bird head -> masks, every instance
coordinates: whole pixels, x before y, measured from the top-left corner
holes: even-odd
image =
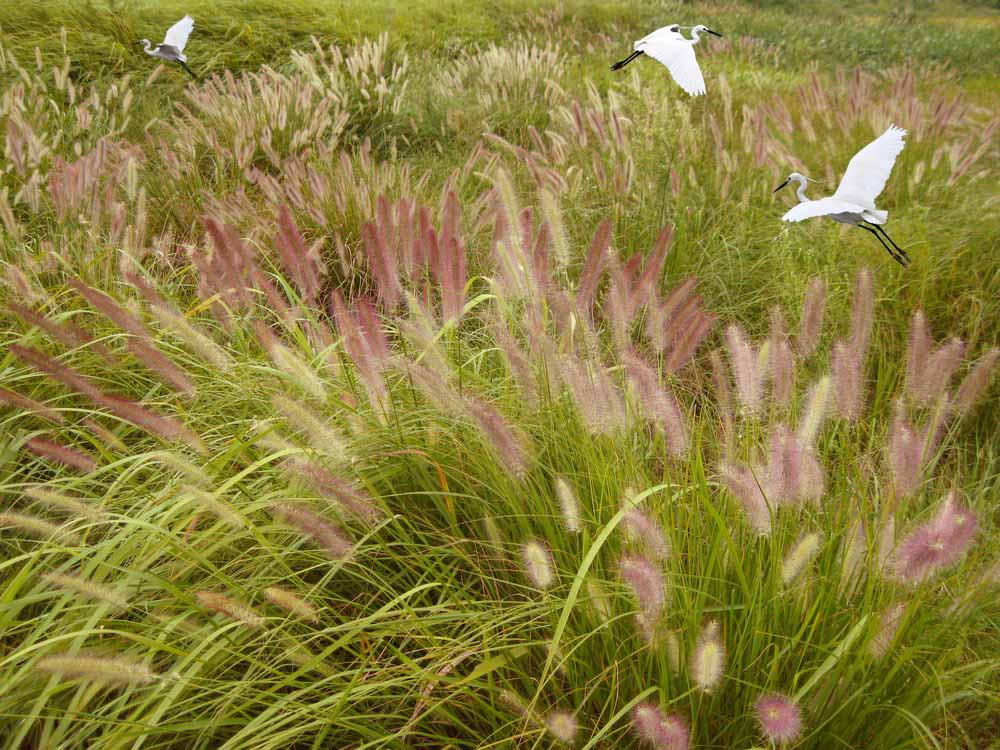
[[[707,26],[699,24],[692,28],[692,32],[705,32],[717,36],[721,38],[723,35],[708,28]]]
[[[797,182],[801,185],[807,181],[816,182],[816,181],[797,172],[792,172],[785,181],[774,190],[773,193],[777,192],[792,182]]]
[[[136,43],[143,46],[143,47],[148,48],[152,45],[151,44],[150,40],[144,38],[139,40]]]

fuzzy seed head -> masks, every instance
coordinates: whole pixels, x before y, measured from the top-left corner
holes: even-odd
[[[578,723],[573,713],[566,710],[557,710],[549,714],[545,720],[545,726],[549,733],[558,741],[566,745],[572,745],[578,731]]]
[[[710,692],[719,686],[722,680],[724,672],[726,653],[719,635],[718,622],[711,621],[704,628],[698,639],[691,661],[691,672],[692,680],[698,688],[705,692]]]
[[[264,619],[249,607],[223,594],[203,590],[195,593],[195,597],[199,604],[209,610],[225,616],[250,628],[257,628],[263,625]]]
[[[45,573],[40,577],[50,586],[70,592],[86,599],[107,604],[112,611],[123,611],[129,607],[128,599],[117,591],[108,587],[88,581],[76,575],[67,575],[52,573]]]
[[[641,702],[632,711],[632,723],[633,729],[643,742],[658,750],[687,750],[689,743],[689,730],[685,721],[677,714],[666,715],[658,706],[650,702]]]
[[[279,587],[270,587],[265,590],[265,594],[269,601],[279,607],[304,620],[311,622],[318,622],[319,618],[316,610],[313,606],[293,592]]]
[[[555,584],[556,580],[552,558],[548,548],[541,542],[533,540],[522,545],[521,550],[522,563],[526,575],[533,585],[542,590],[547,590]]]
[[[795,544],[785,557],[782,566],[782,582],[787,586],[798,577],[819,551],[821,543],[821,535],[814,532],[805,535]]]
[[[43,657],[35,666],[40,671],[71,679],[84,679],[103,683],[123,685],[141,685],[150,683],[157,679],[158,675],[145,665],[124,657],[82,653],[75,655],[62,655]]]
[[[574,534],[579,532],[581,528],[580,513],[579,504],[577,500],[576,495],[569,483],[564,478],[558,477],[555,483],[556,494],[559,501],[563,523],[567,531]]]
[[[894,572],[899,579],[906,583],[917,584],[927,580],[940,571],[959,561],[968,549],[977,529],[977,518],[971,510],[959,503],[953,490],[945,499],[934,517],[911,532],[897,547],[894,556]]]
[[[636,555],[624,555],[620,563],[621,576],[630,585],[633,590],[643,613],[648,621],[654,621],[660,613],[665,603],[665,583],[662,572],[647,558]]]
[[[877,659],[884,657],[888,652],[895,638],[905,612],[905,603],[899,602],[888,607],[884,610],[880,618],[879,627],[869,646],[869,652]]]
[[[623,520],[624,527],[631,540],[638,543],[657,560],[665,560],[669,555],[669,544],[661,526],[654,518],[637,508],[632,508],[626,514]]]
[[[801,733],[803,726],[800,708],[789,698],[778,694],[771,694],[760,697],[755,704],[755,711],[763,733],[771,741],[780,745],[789,743],[798,738]]]

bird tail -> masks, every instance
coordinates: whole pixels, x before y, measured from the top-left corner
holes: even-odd
[[[627,65],[639,56],[645,54],[640,50],[636,50],[630,55],[626,58],[613,64],[611,67],[611,71],[616,71],[626,66]]]
[[[196,81],[199,81],[198,76],[194,72],[187,64],[185,61],[178,60],[178,62],[183,69]]]
[[[888,218],[888,211],[874,209],[876,210],[867,210],[862,213],[862,217],[864,220],[874,224],[884,224]]]

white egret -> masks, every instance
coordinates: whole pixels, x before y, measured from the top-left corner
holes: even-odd
[[[876,209],[875,200],[882,191],[889,177],[895,161],[905,144],[903,140],[906,131],[891,124],[885,132],[858,152],[850,161],[839,185],[833,196],[810,201],[805,194],[806,181],[816,181],[794,171],[774,192],[793,182],[798,183],[797,196],[800,202],[781,217],[783,221],[796,222],[811,218],[824,216],[840,223],[857,226],[875,235],[893,258],[905,267],[910,261],[908,254],[893,241],[881,226],[888,220],[888,211]]]
[[[682,28],[692,28],[692,39],[686,39],[680,32],[681,26],[674,24],[659,29],[634,43],[634,52],[627,58],[615,63],[611,66],[611,70],[619,70],[644,53],[666,66],[674,80],[691,96],[705,95],[706,89],[704,80],[694,52],[693,46],[698,43],[702,32],[721,37],[722,35],[702,25]]]
[[[169,28],[166,33],[164,41],[154,47],[148,39],[140,39],[146,54],[167,61],[179,63],[196,81],[197,77],[187,64],[187,57],[182,53],[194,26],[194,19],[189,15],[185,15],[182,19]]]

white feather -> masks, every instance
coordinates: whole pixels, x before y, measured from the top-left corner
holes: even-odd
[[[827,197],[816,200],[807,200],[796,205],[792,208],[782,217],[782,221],[797,222],[810,218],[842,214],[859,214],[866,210],[862,206],[834,197]]]
[[[859,151],[850,161],[843,177],[833,197],[857,204],[866,209],[875,209],[875,200],[882,191],[890,175],[896,159],[903,149],[905,144],[902,138],[907,134],[904,130],[892,124],[883,134]]]
[[[671,32],[667,29],[661,29],[636,43],[636,47],[665,66],[679,86],[692,96],[704,95],[706,91],[705,84],[691,41],[683,38],[679,33]]]
[[[193,29],[194,21],[190,15],[185,15],[182,19],[169,28],[165,36],[163,44],[174,47],[181,54]]]

